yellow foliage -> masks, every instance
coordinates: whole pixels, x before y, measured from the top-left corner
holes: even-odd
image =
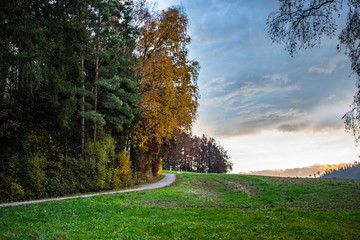
[[[23,200],[25,196],[25,194],[22,188],[22,186],[17,183],[12,180],[14,179],[8,178],[5,182],[5,187],[9,189],[10,199],[15,200]]]
[[[127,154],[126,150],[122,150],[124,151],[119,152],[116,156],[119,171],[117,172],[121,175],[128,175],[131,171],[131,163],[130,159]]]
[[[188,60],[188,54],[187,47],[191,40],[187,33],[188,21],[186,16],[178,8],[170,8],[160,13],[141,27],[137,47],[137,51],[140,56],[139,66],[137,72],[140,77],[139,84],[139,92],[143,96],[138,105],[144,110],[137,125],[134,129],[133,140],[139,150],[139,154],[146,154],[148,157],[140,157],[137,162],[138,167],[142,172],[140,178],[145,180],[161,173],[161,146],[171,138],[176,130],[190,130],[193,121],[196,117],[196,113],[198,106],[198,92],[197,79],[199,67],[198,62]]]
[[[175,129],[190,129],[193,121],[195,118],[198,105],[198,86],[197,88],[198,62],[187,60],[187,46],[190,42],[190,38],[187,34],[187,29],[188,21],[186,16],[182,14],[180,10],[176,8],[171,8],[166,11],[163,11],[156,17],[143,26],[140,30],[140,36],[138,42],[138,51],[140,54],[140,64],[137,72],[141,76],[140,83],[140,92],[143,96],[139,104],[144,110],[138,125],[135,129],[135,140],[140,147],[146,147],[142,150],[147,151],[149,145],[155,143],[160,145],[172,137]]]
[[[156,174],[156,176],[157,176],[161,175],[162,171],[162,160],[159,165],[159,168]]]
[[[132,164],[126,150],[123,150],[116,155],[116,166],[114,170],[114,183],[115,187],[126,186],[132,185],[133,183],[132,169],[131,168]]]
[[[18,122],[14,120],[9,120],[10,129],[7,132],[7,134],[10,138],[16,131],[24,129],[24,126],[22,125]]]
[[[11,197],[12,199],[21,200],[24,198],[24,191],[23,191],[21,186],[19,184],[15,183],[11,183]]]
[[[54,141],[52,136],[50,134],[46,133],[38,132],[39,133],[34,133],[30,135],[27,137],[27,141],[34,151],[39,153],[40,155],[45,156],[51,153],[54,154],[61,152],[61,150]]]

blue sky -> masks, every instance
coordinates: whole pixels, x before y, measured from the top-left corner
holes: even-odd
[[[278,0],[220,0],[161,0],[158,5],[161,10],[173,5],[182,6],[189,17],[189,34],[192,39],[190,49],[190,57],[198,61],[201,66],[199,85],[201,98],[198,119],[194,125],[194,133],[200,135],[204,133],[217,139],[228,150],[234,164],[234,173],[267,169],[300,167],[320,163],[354,162],[359,153],[350,134],[345,132],[342,116],[348,111],[355,91],[355,77],[351,75],[349,58],[336,50],[337,38],[331,39],[323,38],[321,47],[306,51],[300,51],[293,58],[284,50],[285,46],[271,43],[266,31],[266,21],[269,14],[278,8]]]

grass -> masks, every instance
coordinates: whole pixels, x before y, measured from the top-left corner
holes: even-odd
[[[360,239],[360,180],[320,179],[281,178],[271,177],[235,175],[183,173],[172,186],[160,189],[101,196],[89,198],[50,202],[20,206],[0,208],[0,239],[190,239]]]

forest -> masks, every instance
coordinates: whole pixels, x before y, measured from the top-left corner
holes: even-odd
[[[354,179],[360,179],[360,162],[356,161],[352,164],[346,164],[336,169],[327,169],[324,174],[321,175],[321,178],[335,178]]]
[[[227,152],[222,146],[218,144],[214,138],[209,138],[204,135],[201,138],[197,136],[192,136],[191,134],[184,132],[181,133],[175,132],[172,138],[166,146],[164,146],[166,154],[163,160],[163,165],[164,169],[169,170],[183,171],[205,173],[225,173],[232,170],[232,162],[229,161],[230,158]]]
[[[50,0],[7,1],[0,8],[0,136],[0,202],[61,196],[84,192],[123,188],[150,180],[161,173],[163,166],[168,169],[207,172],[227,172],[232,168],[227,153],[213,138],[191,137],[191,127],[196,118],[199,104],[199,91],[197,83],[200,67],[197,61],[188,59],[188,49],[191,39],[187,32],[188,20],[185,11],[177,6],[159,12],[147,1],[87,0]],[[187,161],[186,152],[192,153],[192,161]],[[197,152],[192,145],[199,146]]]

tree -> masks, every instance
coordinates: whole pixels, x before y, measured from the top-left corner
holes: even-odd
[[[345,48],[345,54],[349,56],[353,73],[357,75],[357,92],[354,98],[351,111],[347,112],[343,117],[347,131],[351,131],[357,142],[360,137],[360,1],[356,0],[279,0],[280,5],[280,9],[270,14],[267,21],[268,34],[273,42],[286,44],[286,48],[292,57],[298,50],[320,46],[322,36],[334,37],[338,26],[337,22],[342,14],[347,13],[347,20],[345,28],[341,31],[338,37],[339,40],[338,49]]]
[[[149,21],[153,18],[153,16],[157,14],[157,9],[156,11],[157,6],[157,2],[150,2],[146,0],[137,0],[133,2],[131,14],[130,14],[132,21],[132,25],[138,28],[142,27]]]
[[[4,130],[11,130],[10,123],[11,121],[23,127],[24,137],[29,134],[34,134],[48,130],[51,134],[54,140],[56,139],[63,144],[66,153],[66,136],[76,123],[77,103],[77,91],[81,77],[79,69],[79,47],[84,40],[84,27],[80,26],[72,17],[76,14],[78,1],[73,1],[67,5],[61,1],[50,3],[42,1],[12,1],[7,3],[1,12],[1,46],[0,50],[1,66],[0,80],[2,85],[0,99],[1,111],[1,121],[0,125],[4,126]],[[41,112],[47,112],[52,114],[41,114]],[[44,124],[50,119],[49,124]],[[44,105],[39,105],[40,101]]]
[[[106,128],[108,132],[111,132],[113,136],[117,136],[130,126],[135,118],[136,106],[139,99],[136,90],[135,75],[134,68],[137,63],[135,56],[133,54],[135,47],[136,29],[130,25],[131,20],[130,16],[131,8],[128,2],[122,3],[118,1],[108,1],[107,4],[102,3],[99,13],[102,15],[96,22],[95,28],[99,28],[98,33],[95,33],[95,49],[94,104],[94,112],[100,114]],[[96,120],[94,126],[94,139],[96,139]],[[97,27],[99,23],[102,27]]]
[[[187,29],[188,21],[186,16],[180,9],[174,8],[171,8],[158,14],[148,21],[140,28],[140,32],[137,44],[137,50],[139,57],[139,66],[137,70],[140,77],[139,82],[139,92],[142,96],[139,105],[143,110],[135,130],[134,139],[141,152],[147,155],[147,159],[139,158],[138,164],[140,168],[152,168],[154,174],[158,172],[157,170],[161,164],[161,146],[172,137],[175,130],[186,129],[190,129],[193,121],[195,118],[198,105],[198,94],[197,79],[199,67],[198,62],[188,60],[188,54],[187,47],[190,42],[190,38],[187,34]]]
[[[163,168],[167,170],[178,170],[208,173],[225,173],[232,170],[232,162],[229,161],[229,157],[226,150],[221,146],[216,143],[215,139],[204,136],[201,138],[197,136],[193,136],[189,133],[177,131],[166,146],[166,156],[163,162]]]
[[[55,173],[60,174],[68,159],[68,152],[77,152],[77,148],[81,144],[71,144],[75,138],[77,143],[81,142],[76,129],[78,122],[77,108],[78,98],[77,94],[81,81],[79,58],[79,52],[80,46],[85,39],[84,28],[74,17],[77,13],[79,1],[47,1],[35,0],[33,1],[8,1],[0,7],[0,138],[0,174],[1,190],[5,190],[4,198],[11,197],[11,186],[17,186],[23,192],[26,197],[40,197],[39,193],[44,194],[50,194],[51,179],[56,179]]]
[[[131,2],[125,2],[112,0],[106,1],[101,1],[93,0],[84,2],[78,7],[79,13],[73,17],[85,28],[85,32],[87,39],[82,44],[79,58],[81,71],[82,72],[81,87],[78,91],[81,96],[80,110],[81,122],[81,141],[82,149],[85,145],[85,138],[90,136],[90,129],[93,140],[97,139],[98,130],[110,132],[113,136],[122,137],[128,134],[129,126],[134,119],[134,113],[138,99],[136,92],[136,88],[134,68],[137,63],[136,57],[133,55],[137,30],[131,24]],[[93,126],[85,126],[85,120]]]

